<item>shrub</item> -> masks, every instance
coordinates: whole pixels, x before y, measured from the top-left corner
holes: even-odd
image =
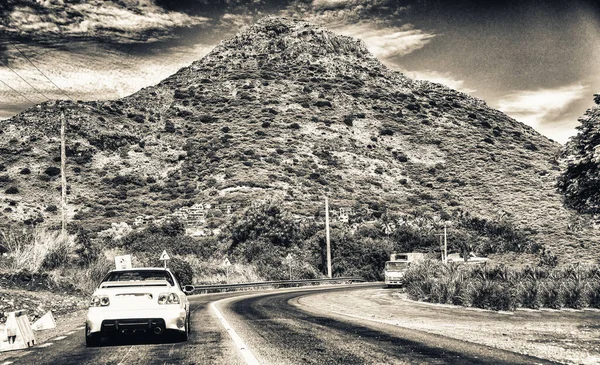
[[[561,308],[561,301],[559,284],[558,280],[554,279],[547,279],[540,282],[539,295],[539,300],[542,307],[557,309]]]
[[[79,228],[75,241],[76,248],[75,249],[75,253],[79,256],[78,261],[79,266],[88,266],[92,263],[97,261],[102,252],[100,246],[94,243],[91,238],[88,231],[82,228]]]
[[[347,115],[343,117],[343,123],[347,125],[348,126],[353,126],[353,122],[355,118],[355,116],[353,115]]]
[[[563,305],[568,308],[581,309],[584,305],[584,287],[583,283],[578,280],[564,280],[560,286],[559,290],[560,294],[560,298]]]
[[[42,262],[42,268],[46,270],[51,270],[68,266],[70,256],[72,249],[67,241],[61,239],[56,246],[49,248]]]
[[[31,170],[28,168],[24,168],[18,173],[25,175],[27,175],[31,173]]]
[[[484,309],[499,310],[505,310],[514,309],[515,305],[509,288],[498,281],[484,279],[482,280],[473,280],[466,286],[464,294],[464,301],[470,306]]]
[[[51,166],[51,167],[46,168],[44,171],[45,174],[52,177],[60,175],[61,170],[59,169],[61,168]]]
[[[12,186],[5,190],[6,195],[7,194],[17,194],[19,193],[19,189],[17,187],[13,186]]]
[[[45,209],[46,212],[55,212],[59,209],[58,208],[56,205],[52,204],[50,205],[48,205]]]
[[[596,281],[588,282],[584,291],[584,296],[588,307],[595,308],[600,308],[600,283],[597,279]]]
[[[186,261],[177,257],[173,257],[168,263],[168,266],[176,278],[180,285],[184,286],[185,285],[189,285],[193,284],[194,276],[194,271],[191,265]]]
[[[539,299],[539,285],[537,281],[529,280],[525,280],[517,284],[515,298],[517,306],[534,309],[538,309],[541,305]]]
[[[86,293],[91,294],[98,286],[107,273],[114,268],[114,262],[107,259],[104,255],[101,255],[95,259],[97,260],[90,262],[87,268],[80,277],[84,280],[78,280],[78,286]],[[77,272],[80,273],[81,269],[77,268]]]

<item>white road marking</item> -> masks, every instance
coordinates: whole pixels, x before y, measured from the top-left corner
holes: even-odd
[[[66,335],[70,335],[78,331],[70,331],[66,333]]]
[[[59,336],[57,337],[50,340],[52,341],[59,341],[64,339],[68,336]]]
[[[48,347],[54,344],[51,342],[47,342],[49,343],[45,343],[36,347],[41,348],[43,348]]]
[[[6,361],[0,365],[9,365],[13,363],[14,362],[9,361]]]
[[[260,365],[259,361],[255,357],[250,350],[246,345],[241,338],[235,331],[217,308],[216,304],[224,300],[219,301],[211,303],[211,307],[226,330],[234,342],[244,359],[248,365]]]
[[[76,330],[81,330],[85,329],[85,326],[79,326],[81,327],[77,327]]]
[[[133,346],[131,346],[128,351],[121,360],[118,364],[118,365],[122,365],[125,363],[123,362],[125,359],[129,354],[133,348]]]

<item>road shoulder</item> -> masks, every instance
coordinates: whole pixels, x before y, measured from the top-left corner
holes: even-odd
[[[410,301],[397,290],[375,289],[365,289],[353,291],[310,295],[299,298],[295,303],[303,309],[315,313],[336,315],[350,319],[354,318],[423,331],[447,337],[568,364],[600,364],[600,313],[591,311],[532,311],[498,312],[470,309],[451,306],[440,306]]]

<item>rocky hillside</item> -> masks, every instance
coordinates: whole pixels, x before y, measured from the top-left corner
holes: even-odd
[[[597,105],[589,110],[578,120],[581,124],[578,128],[578,134],[569,140],[563,152],[564,161],[566,165],[564,173],[561,175],[559,185],[565,196],[565,201],[567,205],[581,212],[596,215],[600,212],[600,99],[600,94],[596,94],[594,100]]]
[[[334,209],[347,208],[367,221],[392,215],[423,214],[447,219],[459,213],[491,221],[510,220],[521,232],[570,260],[594,260],[599,245],[588,225],[572,223],[581,221],[575,213],[564,208],[555,184],[560,170],[556,160],[559,145],[475,98],[437,84],[412,80],[387,68],[370,54],[361,41],[337,35],[311,23],[268,17],[215,48],[211,53],[158,84],[121,99],[102,102],[46,102],[0,123],[0,220],[13,225],[59,221],[59,128],[62,115],[68,121],[68,145],[69,217],[76,223],[93,230],[107,229],[114,222],[132,222],[138,215],[165,215],[180,207],[200,203],[211,205],[206,225],[219,228],[232,215],[259,200],[278,199],[297,216],[314,217],[323,211],[323,197],[327,194]]]

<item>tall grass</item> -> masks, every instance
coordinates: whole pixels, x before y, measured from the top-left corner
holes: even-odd
[[[410,268],[406,275],[406,291],[411,299],[439,303],[444,303],[495,310],[513,310],[518,307],[537,309],[542,307],[551,308],[578,308],[589,307],[600,308],[600,267],[596,265],[585,266],[581,265],[574,265],[558,268],[536,267],[512,268],[501,265],[468,266],[462,263],[451,263],[447,264],[437,261],[426,261]]]
[[[37,273],[45,269],[51,270],[65,265],[69,260],[70,255],[73,253],[75,237],[74,235],[69,235],[63,236],[60,231],[51,231],[41,227],[37,227],[30,230],[20,232],[12,230],[6,231],[0,231],[0,238],[3,244],[7,249],[11,259],[9,261],[9,269],[16,271],[21,271],[26,270],[32,273]]]

